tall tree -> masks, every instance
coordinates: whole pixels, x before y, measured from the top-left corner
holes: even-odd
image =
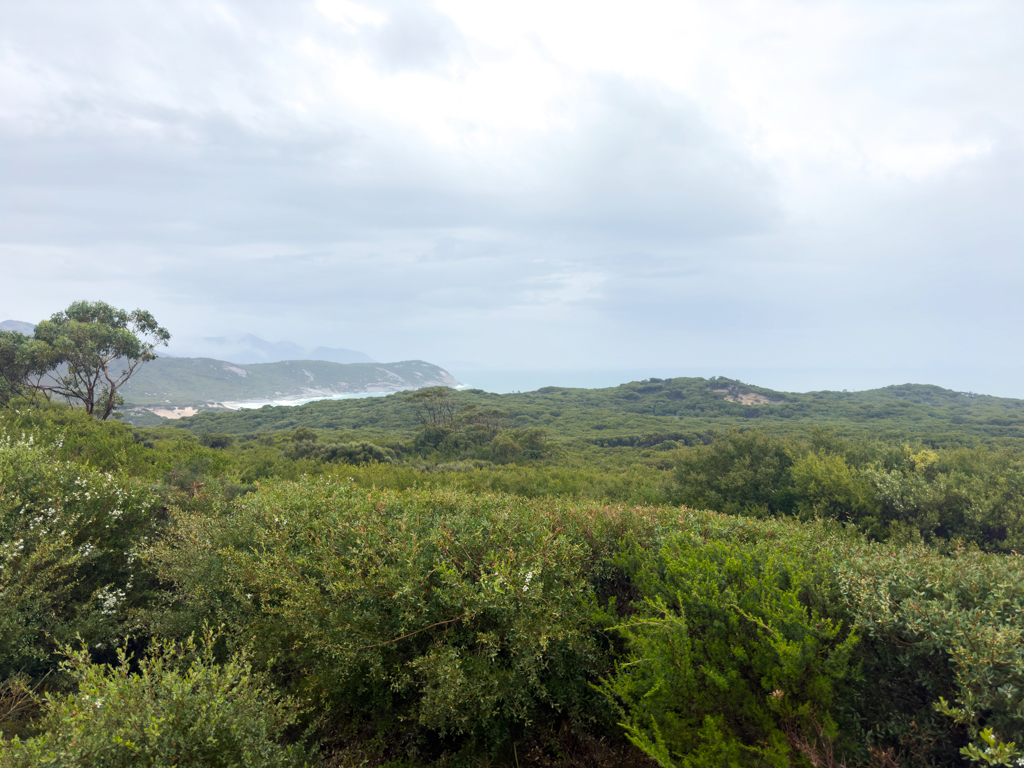
[[[170,337],[169,332],[158,324],[149,312],[139,309],[130,312],[113,307],[103,302],[79,301],[37,325],[34,332],[35,356],[48,365],[47,374],[32,381],[31,386],[49,397],[55,395],[73,403],[77,401],[89,413],[106,420],[123,401],[118,391],[142,364],[156,357],[155,350],[158,345],[166,345]]]

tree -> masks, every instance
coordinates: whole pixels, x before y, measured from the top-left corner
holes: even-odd
[[[117,392],[138,369],[140,365],[156,358],[154,351],[158,345],[166,345],[171,335],[165,328],[160,327],[149,312],[139,309],[130,312],[113,307],[103,302],[79,301],[37,325],[34,332],[34,339],[25,343],[24,361],[37,361],[32,372],[38,373],[40,368],[45,367],[45,373],[27,383],[48,397],[55,395],[72,403],[77,400],[87,412],[106,420],[123,400]]]
[[[419,421],[423,427],[447,431],[453,429],[456,423],[457,408],[451,397],[451,388],[438,386],[421,389],[408,397],[409,401],[415,404]]]
[[[33,387],[34,383],[55,367],[53,350],[47,345],[16,331],[0,331],[0,404],[5,404],[13,397],[20,396]]]

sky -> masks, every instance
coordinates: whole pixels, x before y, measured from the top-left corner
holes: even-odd
[[[503,392],[551,384],[593,386],[652,376],[721,375],[783,390],[858,389],[910,381],[1024,399],[1021,323],[1024,310],[1024,4],[1016,0],[630,0],[462,0],[358,2],[351,0],[0,0],[0,318],[36,322],[82,298],[147,309],[172,333],[172,351],[186,355],[202,337],[238,335],[363,351],[380,362],[419,358],[444,366],[465,383]]]

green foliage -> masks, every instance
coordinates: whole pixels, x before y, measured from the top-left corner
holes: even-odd
[[[821,757],[832,753],[838,736],[836,708],[851,673],[850,659],[858,640],[835,603],[829,558],[823,555],[822,543],[839,533],[822,525],[813,527],[694,515],[653,550],[633,544],[615,560],[639,591],[638,611],[619,627],[629,643],[629,655],[617,664],[614,675],[604,681],[603,692],[619,705],[629,739],[663,766],[766,765],[822,764]]]
[[[795,501],[796,509],[804,519],[819,516],[845,521],[863,518],[872,509],[875,500],[874,487],[863,475],[852,468],[843,455],[816,451],[806,453],[796,458],[791,468],[792,488],[791,496]]]
[[[152,493],[129,480],[54,459],[31,442],[0,441],[0,679],[20,670],[39,678],[53,668],[54,645],[80,634],[94,645],[108,644],[122,634],[131,609],[146,603],[151,585],[138,556],[158,531]]]
[[[1013,742],[1007,743],[1001,741],[991,728],[985,728],[980,734],[981,741],[988,746],[982,747],[975,744],[971,744],[961,750],[961,754],[974,762],[978,762],[985,765],[1006,766],[1020,765],[1020,759],[1021,752]],[[943,700],[940,705],[943,709],[947,706]]]
[[[423,426],[438,430],[449,430],[454,427],[458,408],[453,399],[451,390],[446,387],[431,387],[419,390],[408,397],[409,402],[415,405],[417,418]]]
[[[237,635],[258,638],[258,651],[303,678],[302,690],[349,714],[373,720],[380,731],[396,739],[404,727],[411,747],[429,737],[466,737],[480,744],[496,746],[542,715],[579,706],[597,653],[588,630],[587,546],[560,531],[543,509],[512,498],[464,496],[450,493],[362,491],[349,484],[305,481],[277,484],[244,497],[225,515],[183,515],[169,541],[156,550],[162,576],[177,583],[189,602],[225,620]]]
[[[115,308],[103,302],[79,301],[37,325],[34,332],[35,346],[43,346],[47,351],[48,374],[34,382],[32,386],[49,397],[56,395],[70,403],[77,402],[89,413],[105,420],[111,416],[118,405],[124,402],[117,392],[132,376],[141,364],[154,359],[157,345],[166,344],[170,337],[169,332],[158,325],[150,313],[139,309],[129,312]]]
[[[322,462],[331,462],[356,465],[372,463],[392,463],[395,458],[394,453],[390,450],[365,441],[348,443],[319,443],[307,439],[295,441],[289,455],[295,459],[310,459]]]
[[[57,361],[52,349],[43,343],[21,333],[12,331],[0,331],[0,405],[6,405],[14,398],[28,394],[32,389],[32,383],[52,369]]]
[[[181,644],[157,643],[146,658],[132,659],[123,648],[117,650],[117,665],[92,664],[88,650],[65,648],[64,671],[77,682],[77,692],[66,696],[47,695],[38,735],[25,740],[0,741],[0,766],[24,768],[51,766],[90,768],[131,768],[135,766],[205,766],[270,768],[305,765],[306,751],[299,746],[280,744],[285,731],[295,723],[302,709],[295,700],[277,695],[244,655],[236,655],[219,665],[214,656],[215,634],[206,631],[199,645],[191,637]]]
[[[55,648],[80,633],[110,678],[136,679],[109,648],[132,632],[137,647],[187,638],[207,621],[225,622],[227,643],[254,646],[246,660],[281,687],[314,703],[304,723],[337,752],[327,761],[398,760],[405,766],[477,758],[526,763],[568,734],[625,747],[627,734],[664,765],[1005,765],[1018,761],[1024,718],[1020,618],[1024,580],[1015,551],[1024,551],[1024,457],[1014,449],[975,442],[977,423],[956,434],[926,431],[932,411],[972,418],[1001,407],[1012,422],[1013,405],[910,386],[884,391],[896,416],[872,416],[873,424],[925,425],[890,437],[858,436],[855,420],[830,430],[814,428],[802,408],[876,408],[837,393],[771,403],[775,395],[722,381],[652,380],[598,393],[551,388],[512,399],[445,391],[453,418],[420,424],[409,396],[353,401],[351,424],[329,408],[293,409],[285,431],[264,431],[278,409],[251,412],[250,430],[131,429],[61,405],[12,400],[0,417],[0,646],[0,720],[8,704],[20,713],[4,731],[32,735],[30,689],[56,667]],[[728,426],[726,409],[755,410],[762,429],[697,429],[698,423]],[[79,747],[136,726],[105,721],[72,737]],[[253,726],[253,739],[276,756],[285,737]],[[672,430],[655,411],[668,402],[680,408]],[[749,513],[750,518],[695,511],[669,503]],[[134,702],[138,691],[125,681],[111,700]],[[44,685],[67,685],[69,678],[51,673]],[[184,675],[187,664],[177,660],[165,669]],[[694,397],[706,410],[686,416]]]
[[[687,505],[697,508],[705,508],[727,513],[762,512],[773,514],[787,513],[793,510],[790,471],[793,461],[790,446],[787,442],[773,439],[761,431],[739,432],[733,429],[727,435],[713,441],[711,445],[697,447],[682,454],[676,470],[676,478],[679,497]]]
[[[843,436],[926,441],[953,446],[985,443],[1019,447],[1024,436],[1024,401],[963,393],[925,385],[900,385],[862,392],[781,393],[726,379],[677,378],[640,381],[602,389],[543,388],[530,393],[494,394],[479,390],[447,391],[453,415],[426,421],[430,427],[445,429],[455,426],[452,420],[465,419],[475,412],[518,428],[540,427],[560,443],[580,446],[650,448],[669,441],[690,447],[736,428],[743,430],[756,427],[776,437],[810,433],[815,428],[832,428]],[[367,440],[387,436],[411,439],[424,424],[424,411],[409,395],[397,394],[385,397],[315,402],[296,407],[274,407],[228,412],[207,411],[175,423],[193,433],[269,433],[302,427],[356,431]]]
[[[888,695],[869,697],[861,707],[862,717],[876,729],[868,738],[894,741],[915,735],[923,744],[935,740],[935,761],[954,761],[956,741],[945,736],[955,722],[961,735],[975,740],[984,728],[993,729],[1001,740],[1024,742],[1024,648],[1020,618],[1024,610],[1024,564],[1018,556],[1003,556],[960,550],[945,556],[925,547],[864,546],[853,549],[836,564],[837,579],[851,613],[866,637],[864,675],[889,689]]]
[[[128,426],[114,421],[101,421],[90,416],[82,409],[74,409],[59,403],[15,400],[8,409],[0,410],[0,435],[13,440],[30,440],[54,458],[87,466],[97,470],[135,476],[146,476],[152,473],[157,460],[152,451],[147,450],[140,436]],[[175,432],[173,443],[179,443],[183,436],[189,444],[196,443],[190,436]]]

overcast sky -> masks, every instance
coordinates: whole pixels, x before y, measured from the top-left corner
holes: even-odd
[[[527,370],[569,385],[589,370],[654,375],[726,375],[781,389],[852,388],[914,381],[1024,398],[1021,333],[1024,281],[1024,4],[1018,0],[672,1],[358,2],[347,0],[0,0],[0,317],[35,322],[81,298],[150,309],[185,351],[191,338],[241,334],[363,351],[380,361],[420,358],[446,366],[469,384],[485,370]]]

